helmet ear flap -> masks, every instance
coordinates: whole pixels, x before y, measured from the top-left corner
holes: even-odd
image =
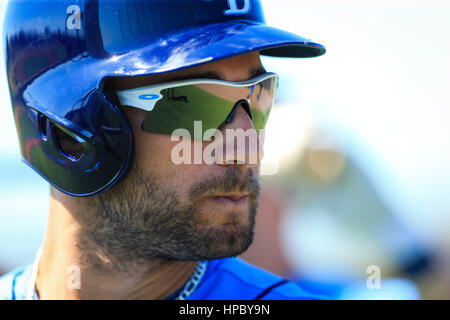
[[[100,87],[101,94],[106,103],[114,107],[117,111],[121,113],[122,116],[126,121],[128,125],[131,129],[131,124],[127,115],[122,109],[122,105],[119,98],[118,97],[115,89],[113,85],[113,78],[106,78]],[[134,137],[133,130],[131,130],[133,142],[133,147],[132,158],[134,161]]]
[[[113,77],[106,77],[102,82],[99,88],[100,95],[104,101],[103,102],[113,107],[117,112],[121,114],[122,120],[126,123],[129,128],[130,140],[130,152],[129,161],[119,181],[119,182],[126,177],[134,164],[135,158],[134,130],[133,129],[130,121],[126,113],[121,109],[122,105],[116,93],[116,91],[112,84],[113,84]]]

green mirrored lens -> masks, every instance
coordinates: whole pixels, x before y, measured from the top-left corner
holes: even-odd
[[[205,132],[209,129],[217,129],[225,120],[233,108],[235,102],[224,99],[208,92],[193,85],[186,86],[163,90],[161,93],[163,97],[156,105],[154,109],[148,113],[142,125],[142,130],[150,132],[165,134],[171,134],[178,129],[186,129],[192,139],[195,139],[194,124],[195,121],[202,121],[202,140],[209,140],[212,136],[204,137]]]
[[[253,88],[250,99],[250,110],[251,112],[253,125],[255,129],[259,134],[259,130],[264,129],[271,111],[274,99],[275,94],[276,82],[276,78],[274,77],[265,80],[255,85]]]
[[[197,140],[209,141],[213,134],[205,135],[206,131],[212,129],[218,129],[228,117],[238,101],[248,100],[253,126],[258,133],[261,129],[265,128],[273,103],[277,78],[273,76],[252,86],[238,86],[218,84],[194,85],[181,86],[165,89],[159,93],[163,96],[156,104],[152,111],[149,111],[142,125],[142,130],[148,132],[171,135],[177,130],[177,135]],[[195,124],[198,120],[201,124],[199,132],[195,132]],[[183,129],[183,134],[178,129]]]

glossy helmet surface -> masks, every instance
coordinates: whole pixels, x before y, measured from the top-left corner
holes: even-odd
[[[325,53],[325,48],[304,38],[266,25],[261,2],[256,0],[10,0],[5,15],[3,39],[5,48],[6,68],[12,104],[23,160],[56,188],[72,196],[92,196],[118,183],[126,174],[133,162],[134,147],[132,130],[125,116],[117,106],[108,99],[104,89],[105,80],[109,77],[132,77],[174,71],[249,52],[260,51],[264,55],[284,57],[315,57]],[[58,129],[82,145],[82,151],[77,155],[65,153],[58,138]]]

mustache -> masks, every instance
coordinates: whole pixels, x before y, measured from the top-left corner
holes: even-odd
[[[245,173],[237,167],[229,167],[222,176],[210,178],[197,183],[191,187],[189,194],[191,198],[205,197],[219,193],[230,193],[234,192],[247,193],[251,196],[258,197],[260,193],[260,186],[259,179],[251,168]]]

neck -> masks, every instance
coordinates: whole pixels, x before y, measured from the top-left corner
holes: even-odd
[[[163,299],[171,295],[187,282],[195,270],[197,262],[160,259],[133,261],[125,261],[116,257],[105,248],[91,240],[86,234],[88,219],[80,219],[80,210],[75,201],[64,195],[53,192],[50,201],[50,210],[42,254],[39,263],[36,281],[36,287],[40,299],[131,299]],[[88,216],[95,213],[83,208],[83,215]]]

